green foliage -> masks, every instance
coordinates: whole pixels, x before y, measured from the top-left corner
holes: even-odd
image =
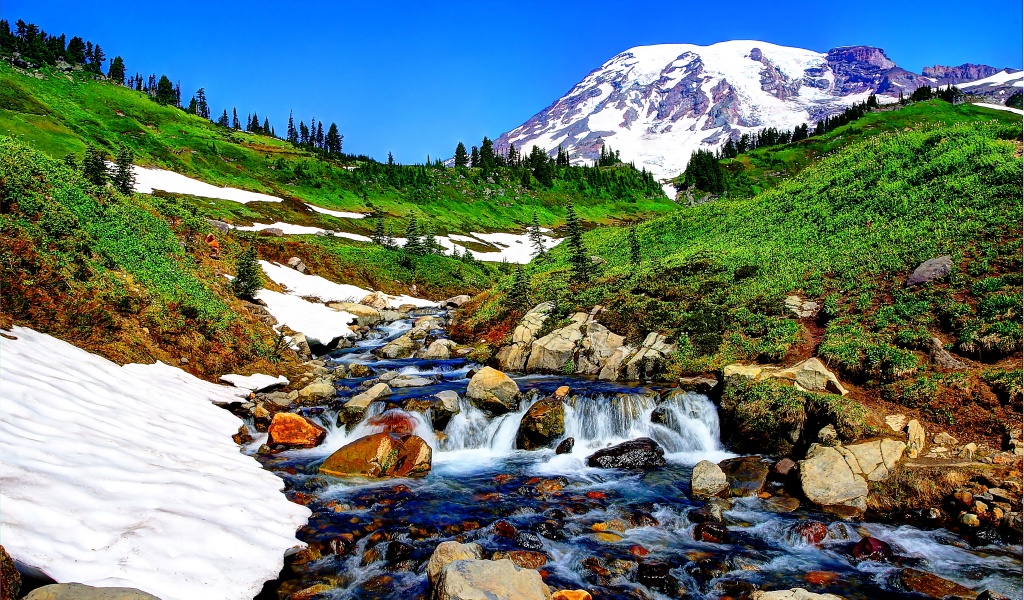
[[[1014,93],[1004,102],[1005,106],[1019,109],[1024,108],[1024,95],[1019,91]]]
[[[589,282],[592,270],[592,264],[584,242],[582,224],[577,216],[573,205],[569,204],[566,208],[566,226],[568,234],[566,244],[569,250],[569,261],[571,265],[573,282],[579,284]]]
[[[120,145],[115,162],[113,175],[111,181],[116,189],[123,194],[130,194],[133,192],[136,180],[133,168],[134,160],[134,153],[128,146]]]
[[[696,150],[691,156],[683,175],[683,182],[686,187],[695,187],[699,190],[715,194],[720,194],[725,191],[724,175],[718,160],[714,153],[708,150]]]
[[[632,265],[639,266],[642,261],[642,248],[636,231],[636,227],[632,226],[629,230],[628,240],[630,252],[630,261]]]
[[[260,265],[255,247],[251,244],[237,256],[235,264],[236,276],[231,282],[232,291],[238,297],[244,299],[253,299],[258,291],[263,287],[263,273]]]
[[[103,153],[93,146],[87,146],[82,164],[83,174],[88,181],[96,186],[102,186],[106,184],[108,176]]]
[[[721,408],[732,426],[726,429],[730,442],[740,451],[750,450],[762,453],[781,454],[788,453],[796,442],[807,418],[807,394],[776,381],[770,380],[756,382],[740,375],[726,378],[721,400]]]

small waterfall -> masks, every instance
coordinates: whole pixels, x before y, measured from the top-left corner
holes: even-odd
[[[504,456],[514,450],[514,445],[520,422],[523,416],[536,399],[522,403],[517,411],[491,418],[464,398],[459,400],[460,412],[451,418],[444,432],[446,439],[438,445],[442,452],[454,452],[470,450],[485,451],[492,456]]]

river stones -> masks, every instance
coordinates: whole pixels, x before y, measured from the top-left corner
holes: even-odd
[[[419,358],[434,360],[442,360],[450,358],[451,354],[451,349],[458,345],[450,340],[444,339],[435,340],[435,341],[418,353]]]
[[[691,496],[696,499],[703,499],[720,495],[730,487],[726,475],[720,466],[708,460],[702,460],[693,467],[691,478]]]
[[[769,468],[758,456],[748,456],[724,460],[719,464],[728,482],[729,494],[734,497],[741,497],[759,494],[764,488],[767,480]]]
[[[494,560],[510,559],[517,567],[528,569],[539,569],[547,563],[547,556],[541,552],[525,550],[515,550],[506,552],[495,552],[492,558]]]
[[[556,454],[560,455],[563,454],[568,454],[572,453],[575,441],[573,437],[567,437],[560,442],[557,446],[555,450]]]
[[[792,532],[797,539],[807,544],[820,544],[828,535],[828,529],[826,525],[820,522],[811,520],[807,520],[798,523],[793,527]]]
[[[972,600],[978,597],[978,593],[959,584],[930,573],[910,568],[903,568],[896,577],[896,584],[906,591],[912,592],[936,599],[958,598]]]
[[[333,398],[337,395],[337,391],[333,384],[325,381],[319,381],[310,384],[299,390],[298,395],[305,403],[318,401],[329,400]]]
[[[730,537],[728,530],[724,524],[712,521],[708,522],[698,523],[693,530],[693,538],[697,541],[721,544],[729,543]]]
[[[322,427],[300,415],[286,412],[280,412],[275,414],[268,428],[268,437],[267,444],[272,447],[279,445],[283,445],[293,448],[311,448],[320,444],[326,436],[326,430]]]
[[[22,583],[20,574],[17,570],[12,559],[6,551],[3,546],[0,546],[0,600],[14,600],[18,598]]]
[[[516,441],[517,448],[525,450],[534,450],[550,446],[552,442],[562,436],[565,431],[564,426],[565,410],[564,405],[561,401],[554,398],[546,398],[533,404],[521,419]]]
[[[551,594],[537,570],[519,568],[510,559],[494,560],[455,560],[443,568],[434,589],[436,600],[550,600]]]
[[[644,437],[621,443],[617,445],[599,450],[587,458],[588,467],[609,468],[640,469],[650,469],[665,466],[664,449],[652,439]]]
[[[798,588],[794,588],[789,590],[763,591],[759,590],[755,591],[749,596],[750,600],[844,600],[843,597],[831,594],[823,593],[814,593]]]
[[[341,418],[347,423],[356,423],[362,420],[368,407],[371,403],[392,393],[391,388],[385,383],[377,383],[365,391],[349,399],[342,409]]]
[[[372,327],[384,321],[384,317],[379,310],[371,306],[349,302],[341,302],[337,303],[331,303],[326,306],[335,310],[346,312],[356,317],[356,325],[363,327]]]
[[[475,543],[464,544],[454,541],[446,541],[437,546],[428,561],[426,569],[429,581],[432,587],[436,584],[441,572],[447,565],[456,560],[474,560],[481,559],[483,555],[482,547]]]
[[[584,590],[557,590],[552,595],[552,600],[592,600],[592,597],[590,593]]]
[[[426,475],[431,467],[431,449],[423,439],[415,435],[401,436],[390,433],[377,433],[354,441],[341,448],[329,456],[320,467],[319,473],[340,477],[356,476],[373,477],[418,477]]]
[[[375,351],[378,356],[388,359],[399,359],[411,357],[419,347],[419,342],[414,337],[413,333],[411,332],[398,337],[379,349]]]
[[[62,583],[43,586],[26,595],[25,600],[161,600],[155,596],[136,589],[123,587],[94,587],[77,583]]]
[[[483,367],[474,374],[467,387],[466,396],[473,404],[482,410],[498,415],[510,412],[516,408],[520,393],[517,383],[502,372],[490,367]]]
[[[887,542],[868,536],[863,538],[854,545],[851,552],[854,557],[859,560],[866,560],[881,561],[890,559],[892,556],[892,548]]]

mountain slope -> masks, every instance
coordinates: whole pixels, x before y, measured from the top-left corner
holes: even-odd
[[[636,47],[619,54],[592,72],[560,99],[517,128],[500,136],[495,146],[502,148],[512,144],[523,151],[535,144],[553,153],[559,145],[569,150],[576,161],[594,160],[604,143],[621,152],[621,156],[661,177],[672,177],[683,170],[692,152],[699,148],[717,148],[731,137],[769,127],[789,129],[840,111],[872,94],[894,98],[924,85],[934,85],[938,81],[903,69],[887,58],[881,49],[864,46],[835,48],[826,53],[776,45],[760,41],[742,40],[722,42],[708,46],[673,44]],[[964,65],[975,69],[933,67],[945,74],[982,74],[995,70],[983,65]]]

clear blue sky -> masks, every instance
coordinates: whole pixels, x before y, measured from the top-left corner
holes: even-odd
[[[899,66],[919,72],[923,65],[977,63],[1016,68],[1022,67],[1022,1],[994,0],[967,5],[949,0],[922,2],[783,2],[736,0],[712,3],[544,0],[448,2],[390,0],[351,2],[213,2],[185,3],[108,0],[100,3],[0,0],[0,18],[34,22],[50,33],[76,35],[100,43],[109,57],[123,55],[129,72],[165,74],[180,81],[185,98],[202,85],[216,114],[235,105],[242,115],[255,110],[283,132],[290,107],[303,120],[336,121],[345,137],[345,151],[384,158],[390,150],[400,162],[422,162],[427,155],[449,157],[459,139],[471,144],[514,128],[562,95],[591,70],[628,47],[659,43],[710,43],[731,39],[753,39],[823,51],[842,45],[866,44],[881,47]]]

